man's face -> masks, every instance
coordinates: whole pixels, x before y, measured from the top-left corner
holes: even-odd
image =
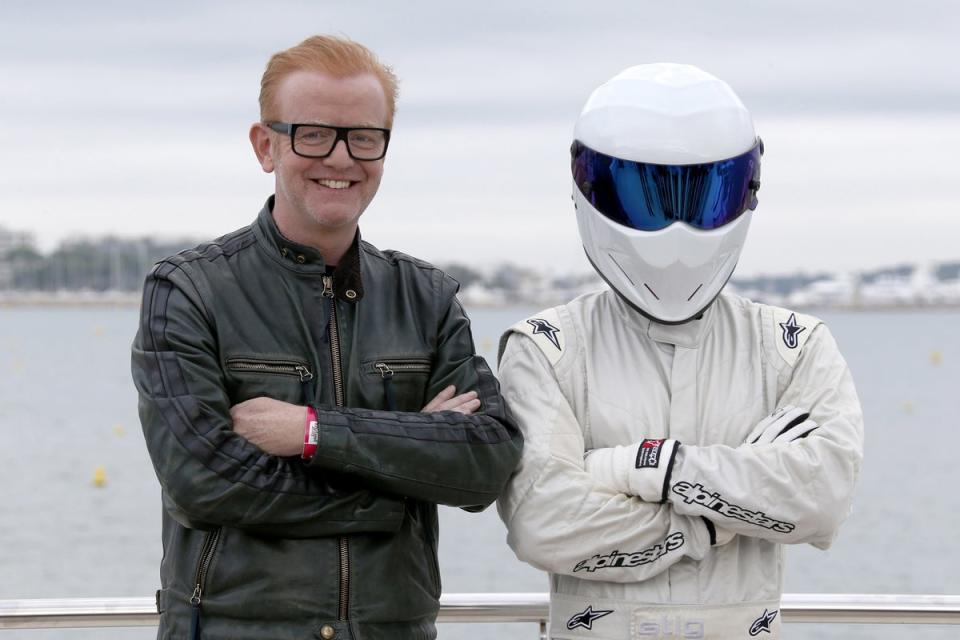
[[[254,125],[262,127],[261,143],[253,141],[264,170],[275,172],[276,184],[275,218],[282,231],[286,229],[307,235],[354,228],[360,216],[372,200],[379,186],[383,169],[383,159],[375,161],[357,161],[349,156],[345,141],[340,140],[327,158],[304,158],[293,153],[288,135],[270,131],[261,125]],[[309,123],[339,126],[386,127],[388,116],[387,102],[381,85],[372,73],[339,78],[313,71],[296,71],[282,79],[275,96],[274,110],[277,120],[288,123]]]

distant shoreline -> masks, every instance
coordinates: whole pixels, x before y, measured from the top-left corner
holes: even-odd
[[[139,308],[142,296],[140,293],[126,292],[19,292],[15,293],[0,293],[0,308],[28,308],[32,307],[41,308],[57,307],[61,308],[78,307],[121,308]]]
[[[0,309],[21,308],[114,308],[137,309],[141,303],[141,294],[132,292],[9,292],[0,294]],[[880,312],[903,311],[951,311],[960,310],[960,303],[931,303],[913,304],[893,303],[873,304],[843,305],[816,305],[789,307],[799,311],[815,311]],[[508,303],[474,302],[468,300],[463,303],[469,309],[505,309],[555,306],[564,303],[555,301],[516,300]]]

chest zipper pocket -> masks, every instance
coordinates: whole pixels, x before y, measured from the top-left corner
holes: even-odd
[[[313,378],[313,374],[305,363],[292,360],[250,358],[244,357],[228,358],[226,362],[227,369],[238,372],[260,373],[298,377],[301,382],[310,382]]]
[[[382,359],[375,362],[372,367],[381,377],[383,384],[385,398],[388,410],[397,411],[397,404],[393,381],[394,376],[400,374],[415,373],[429,375],[431,368],[429,358],[410,358],[408,359]]]
[[[262,374],[295,377],[299,379],[303,392],[304,399],[308,405],[313,402],[315,395],[315,377],[307,364],[300,361],[289,359],[275,359],[244,357],[234,357],[226,359],[226,368],[233,372]]]
[[[201,635],[201,607],[203,591],[208,570],[220,540],[222,529],[218,528],[207,533],[204,540],[195,576],[195,587],[189,601],[191,608],[190,640],[200,640]]]

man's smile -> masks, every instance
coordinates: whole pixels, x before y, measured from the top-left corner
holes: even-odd
[[[346,189],[353,185],[353,181],[346,180],[326,179],[310,179],[314,183],[327,188],[340,190],[341,189]]]

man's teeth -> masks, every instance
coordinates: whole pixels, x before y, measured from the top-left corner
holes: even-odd
[[[322,179],[316,181],[323,186],[334,189],[344,189],[350,187],[350,182],[345,180],[334,180]]]

